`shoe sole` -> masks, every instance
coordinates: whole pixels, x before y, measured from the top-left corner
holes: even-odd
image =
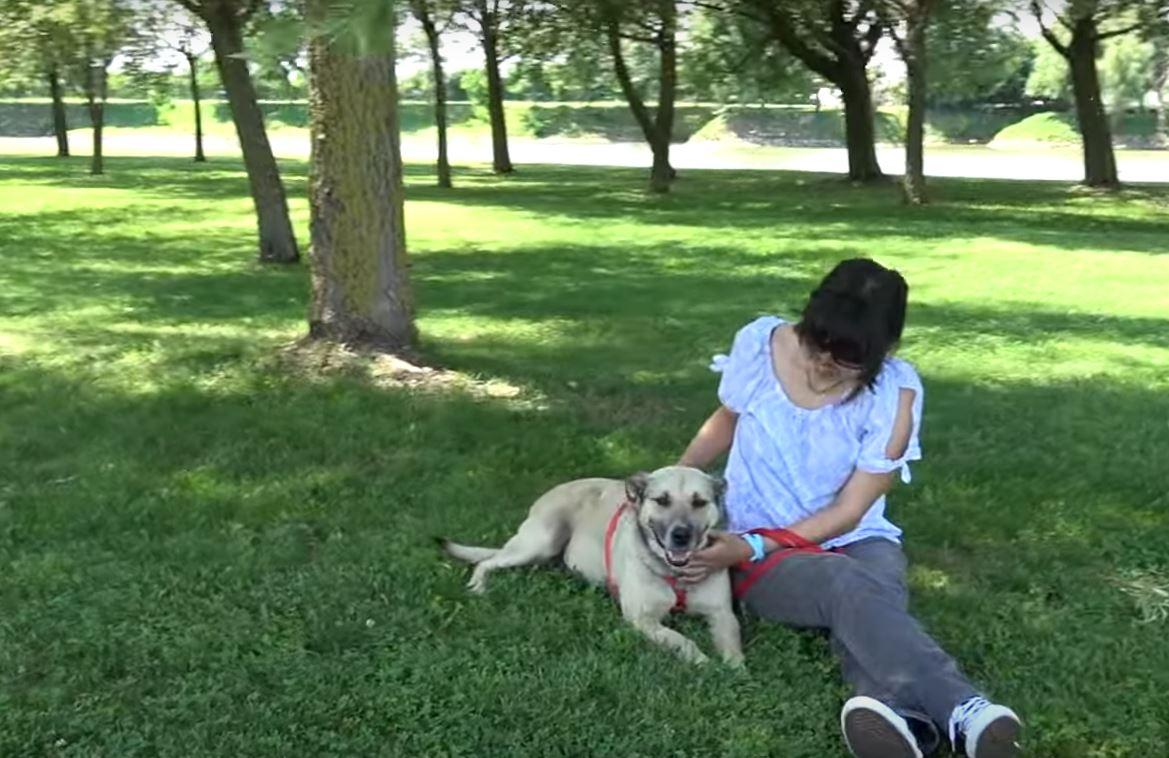
[[[979,738],[974,753],[978,758],[1015,758],[1023,754],[1018,743],[1020,736],[1021,726],[1019,722],[1013,718],[1005,715],[996,719],[986,726]]]
[[[873,711],[861,708],[846,714],[844,721],[844,729],[847,743],[856,758],[916,758],[917,754],[911,744],[881,715]]]

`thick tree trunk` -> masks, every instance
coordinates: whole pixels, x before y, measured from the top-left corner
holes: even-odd
[[[53,128],[57,144],[57,157],[69,157],[69,151],[67,119],[63,96],[63,91],[58,70],[55,66],[48,71],[48,81],[51,98],[51,108]]]
[[[1097,47],[1097,31],[1094,19],[1090,16],[1077,22],[1068,48],[1068,59],[1071,71],[1078,125],[1081,132],[1086,185],[1097,187],[1114,187],[1119,185],[1109,122],[1103,103],[1096,63]]]
[[[285,191],[265,130],[263,119],[245,57],[240,21],[231,13],[231,9],[220,7],[217,13],[206,16],[218,68],[228,100],[239,141],[257,215],[259,235],[259,260],[263,262],[294,263],[300,259],[289,216]]]
[[[346,45],[343,38],[319,35],[310,44],[312,165],[310,182],[312,295],[309,336],[396,351],[412,347],[416,339],[404,233],[402,174],[392,38],[384,42],[384,49],[365,49]],[[318,18],[327,12],[331,0],[312,0],[310,7]]]
[[[198,80],[198,62],[197,57],[191,54],[186,54],[189,67],[189,76],[190,92],[194,109],[195,131],[195,162],[205,162],[206,158],[204,153],[203,136],[203,128],[201,110],[201,95]]]
[[[849,179],[858,182],[873,182],[884,178],[876,156],[874,114],[870,85],[864,63],[859,61],[846,61],[840,66],[841,78],[836,83],[841,91],[845,114],[845,133],[849,167]]]
[[[496,37],[493,16],[491,22],[483,25],[483,50],[486,57],[487,79],[487,111],[491,118],[491,165],[497,173],[510,173],[516,169],[511,162],[511,155],[507,150],[507,121],[504,115],[504,88],[503,77],[499,75],[499,43]]]
[[[812,71],[830,81],[840,89],[845,111],[845,133],[850,181],[873,182],[884,178],[876,158],[873,102],[866,69],[875,47],[885,30],[882,23],[872,23],[863,34],[858,27],[859,17],[848,17],[849,4],[839,0],[827,3],[829,52],[825,53],[808,44],[805,27],[797,21],[803,12],[794,4],[758,0],[750,5],[760,12],[777,42]],[[860,3],[853,11],[862,15],[862,6],[873,4]]]
[[[440,45],[440,37],[433,19],[425,2],[416,2],[415,13],[426,35],[432,63],[432,73],[434,81],[435,115],[438,148],[437,171],[438,186],[444,188],[452,187],[451,171],[448,157],[447,136],[446,83]]]

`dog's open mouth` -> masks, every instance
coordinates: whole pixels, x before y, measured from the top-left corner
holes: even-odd
[[[654,538],[661,550],[666,563],[675,568],[680,568],[686,566],[690,561],[695,549],[689,546],[683,549],[673,549],[669,548],[659,535],[656,529],[651,529]],[[701,542],[705,542],[704,538]]]

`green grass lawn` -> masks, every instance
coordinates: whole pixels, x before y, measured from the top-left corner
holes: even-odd
[[[554,570],[501,572],[484,599],[464,594],[465,570],[438,557],[432,535],[501,542],[544,488],[579,475],[622,475],[673,461],[716,401],[708,356],[727,349],[736,328],[760,312],[791,313],[835,260],[866,254],[902,270],[912,287],[904,354],[926,379],[925,455],[912,485],[892,495],[891,514],[905,529],[916,613],[977,681],[1024,716],[1033,756],[1149,756],[1163,754],[1169,720],[1169,622],[1152,620],[1169,574],[1169,189],[1099,196],[1060,184],[935,181],[933,206],[903,209],[893,186],[864,191],[808,174],[686,171],[669,198],[646,197],[642,171],[526,167],[508,180],[464,169],[453,192],[439,192],[422,166],[408,171],[409,236],[425,352],[448,368],[515,388],[514,397],[392,387],[360,371],[297,373],[278,351],[305,329],[307,272],[257,266],[246,181],[237,162],[110,158],[108,178],[85,175],[86,160],[4,159],[0,175],[0,755],[629,755],[828,756],[842,753],[836,718],[844,691],[823,637],[746,621],[747,674],[683,665],[627,629],[606,596]],[[305,164],[285,167],[302,242],[306,238]],[[681,625],[710,649],[699,623]]]

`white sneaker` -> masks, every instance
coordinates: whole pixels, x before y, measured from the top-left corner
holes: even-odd
[[[880,701],[864,696],[849,698],[841,710],[841,728],[848,748],[855,758],[923,758],[906,720]]]
[[[949,731],[951,742],[955,750],[963,749],[967,758],[1012,758],[1021,755],[1019,740],[1022,724],[1016,713],[1008,707],[991,703],[984,698],[976,696],[964,701],[955,708],[950,718]]]

